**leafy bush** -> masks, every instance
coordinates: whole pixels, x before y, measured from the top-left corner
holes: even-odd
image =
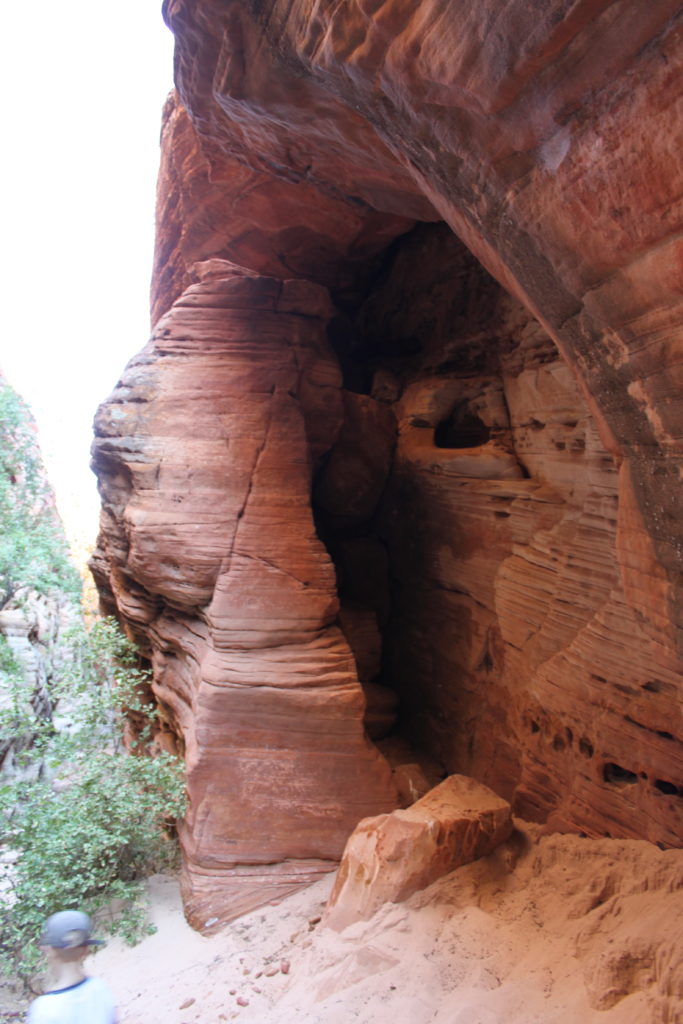
[[[35,968],[40,957],[35,942],[45,918],[59,909],[77,907],[95,915],[116,902],[121,909],[108,920],[107,929],[134,941],[144,932],[146,919],[141,879],[152,871],[166,867],[177,856],[172,823],[185,812],[183,764],[166,752],[147,757],[155,715],[154,705],[146,701],[149,684],[147,674],[138,666],[138,655],[111,620],[105,620],[72,638],[72,665],[55,692],[60,728],[32,711],[29,694],[16,685],[12,704],[0,715],[0,734],[31,731],[35,738],[31,746],[20,755],[20,772],[0,787],[0,843],[18,856],[8,877],[4,908],[0,910],[0,959],[5,967],[26,978]],[[123,733],[132,716],[137,728],[132,755],[123,749]]]

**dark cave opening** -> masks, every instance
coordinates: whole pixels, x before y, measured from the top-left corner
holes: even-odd
[[[618,786],[635,784],[638,780],[636,773],[617,764],[612,762],[607,762],[603,767],[603,777],[605,782]]]
[[[491,439],[491,428],[484,423],[477,415],[469,411],[468,403],[459,403],[448,416],[437,425],[434,435],[434,443],[437,448],[450,449],[471,449],[485,444]]]
[[[538,515],[551,531],[573,507],[573,490],[595,465],[604,495],[617,488],[614,461],[591,440],[590,416],[552,339],[530,313],[493,279],[445,224],[421,224],[392,244],[369,290],[333,322],[329,337],[343,370],[345,418],[339,439],[317,474],[312,499],[318,531],[336,566],[341,610],[339,622],[359,665],[359,676],[368,698],[367,732],[382,750],[409,743],[413,760],[444,774],[461,773],[486,783],[512,802],[518,814],[542,821],[566,800],[568,772],[585,773],[599,747],[597,736],[571,744],[567,722],[558,714],[551,733],[529,724],[530,694],[513,699],[506,661],[517,649],[514,631],[524,627],[525,601],[537,601],[540,629],[549,613],[564,618],[563,601],[548,603],[560,565],[575,576],[575,588],[590,591],[590,577],[575,568],[575,527],[535,547],[533,517]],[[608,788],[614,800],[629,800],[639,776],[613,761],[604,764],[592,784]],[[637,787],[639,799],[677,797],[678,787],[661,776],[662,768],[652,771],[653,786]],[[506,560],[518,574],[501,602],[494,591]],[[508,623],[502,637],[501,610]],[[525,553],[514,568],[518,550]]]
[[[482,749],[466,724],[473,714],[473,692],[452,678],[461,671],[437,645],[430,653],[419,638],[422,627],[429,635],[435,627],[426,619],[443,620],[446,633],[458,650],[468,627],[462,614],[449,617],[437,590],[422,609],[418,595],[425,585],[425,559],[421,534],[431,515],[419,481],[411,480],[395,457],[403,434],[415,429],[437,453],[480,448],[495,438],[512,447],[500,372],[500,350],[515,346],[503,336],[507,295],[445,224],[421,224],[393,243],[367,291],[351,309],[347,296],[342,311],[329,325],[328,338],[343,371],[345,420],[337,443],[318,468],[313,484],[312,503],[317,530],[335,563],[341,609],[339,623],[356,658],[368,705],[366,728],[377,745],[410,742],[416,760],[440,775],[455,771],[473,774]],[[404,418],[401,402],[424,382],[445,396],[431,407]],[[488,642],[475,660],[474,676],[495,680],[500,665]]]

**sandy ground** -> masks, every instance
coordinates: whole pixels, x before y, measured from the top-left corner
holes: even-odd
[[[212,1024],[233,1020],[245,1024],[563,1024],[683,1024],[683,851],[663,851],[643,842],[542,835],[528,825],[491,857],[458,870],[401,905],[387,904],[373,918],[336,933],[319,922],[334,876],[238,920],[216,936],[204,937],[190,930],[183,918],[176,879],[158,875],[148,882],[157,932],[132,949],[116,939],[89,961],[89,971],[105,978],[117,994],[121,1024]]]

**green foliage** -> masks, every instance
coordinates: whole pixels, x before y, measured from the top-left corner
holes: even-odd
[[[144,930],[146,918],[140,879],[175,858],[177,845],[172,837],[174,820],[184,812],[184,782],[182,764],[167,754],[143,757],[149,745],[155,715],[147,675],[139,668],[139,656],[111,621],[103,621],[87,633],[81,626],[63,641],[59,667],[37,692],[20,668],[4,636],[0,636],[0,760],[11,748],[14,774],[5,776],[0,787],[0,845],[17,859],[0,880],[0,960],[5,969],[26,978],[37,965],[40,955],[35,942],[45,918],[58,909],[79,907],[92,914],[117,905],[118,913],[110,914],[109,929],[133,940]],[[81,587],[79,575],[69,559],[67,545],[39,452],[33,420],[25,404],[0,376],[0,609],[23,592],[78,599]],[[133,744],[133,755],[124,750],[124,730]]]
[[[37,443],[34,421],[26,405],[4,379],[0,376],[0,608],[4,607],[19,589],[27,587],[44,594],[56,589],[77,598],[80,594],[80,581],[76,570],[69,560],[68,549],[62,526],[56,511]]]
[[[9,900],[0,912],[0,958],[6,967],[26,978],[35,968],[40,957],[35,940],[46,917],[58,910],[76,906],[93,915],[119,900],[120,911],[108,922],[108,930],[134,942],[145,928],[145,910],[140,880],[149,872],[167,867],[177,853],[171,825],[184,811],[184,778],[182,762],[165,753],[144,757],[155,719],[155,707],[145,699],[150,681],[138,665],[138,655],[110,619],[72,637],[71,668],[58,685],[59,728],[33,711],[28,694],[18,689],[13,706],[3,712],[0,731],[19,730],[25,736],[27,721],[35,739],[32,746],[19,755],[19,773],[0,788],[0,843],[19,854],[10,878]],[[123,749],[122,736],[132,717],[137,727],[134,756]]]
[[[0,765],[11,746],[23,747],[30,741],[31,733],[37,714],[31,702],[31,693],[20,666],[5,636],[0,633]]]

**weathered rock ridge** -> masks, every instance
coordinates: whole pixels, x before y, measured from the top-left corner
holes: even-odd
[[[315,533],[309,499],[312,458],[331,447],[341,416],[339,373],[322,331],[328,309],[327,293],[312,283],[264,278],[217,259],[196,266],[197,278],[159,321],[147,348],[130,363],[116,391],[97,415],[95,458],[105,503],[101,579],[106,576],[117,611],[137,634],[145,633],[168,737],[179,737],[187,762],[190,809],[183,828],[186,908],[191,919],[204,926],[259,904],[331,868],[357,818],[394,806],[395,797],[388,766],[362,732],[363,701],[351,652],[335,621],[338,606],[332,562]]]
[[[683,11],[673,0],[534,4],[334,3],[167,0],[163,11],[176,37],[176,87],[164,114],[153,296],[153,337],[98,415],[94,460],[103,495],[102,529],[95,567],[103,599],[138,637],[151,660],[165,725],[159,741],[182,746],[188,759],[191,809],[184,830],[187,906],[195,923],[231,915],[331,866],[359,817],[389,810],[397,800],[387,763],[362,735],[363,682],[376,735],[391,728],[397,699],[400,730],[448,771],[469,774],[513,802],[516,812],[557,829],[646,838],[666,846],[683,842],[681,406],[682,134]]]

